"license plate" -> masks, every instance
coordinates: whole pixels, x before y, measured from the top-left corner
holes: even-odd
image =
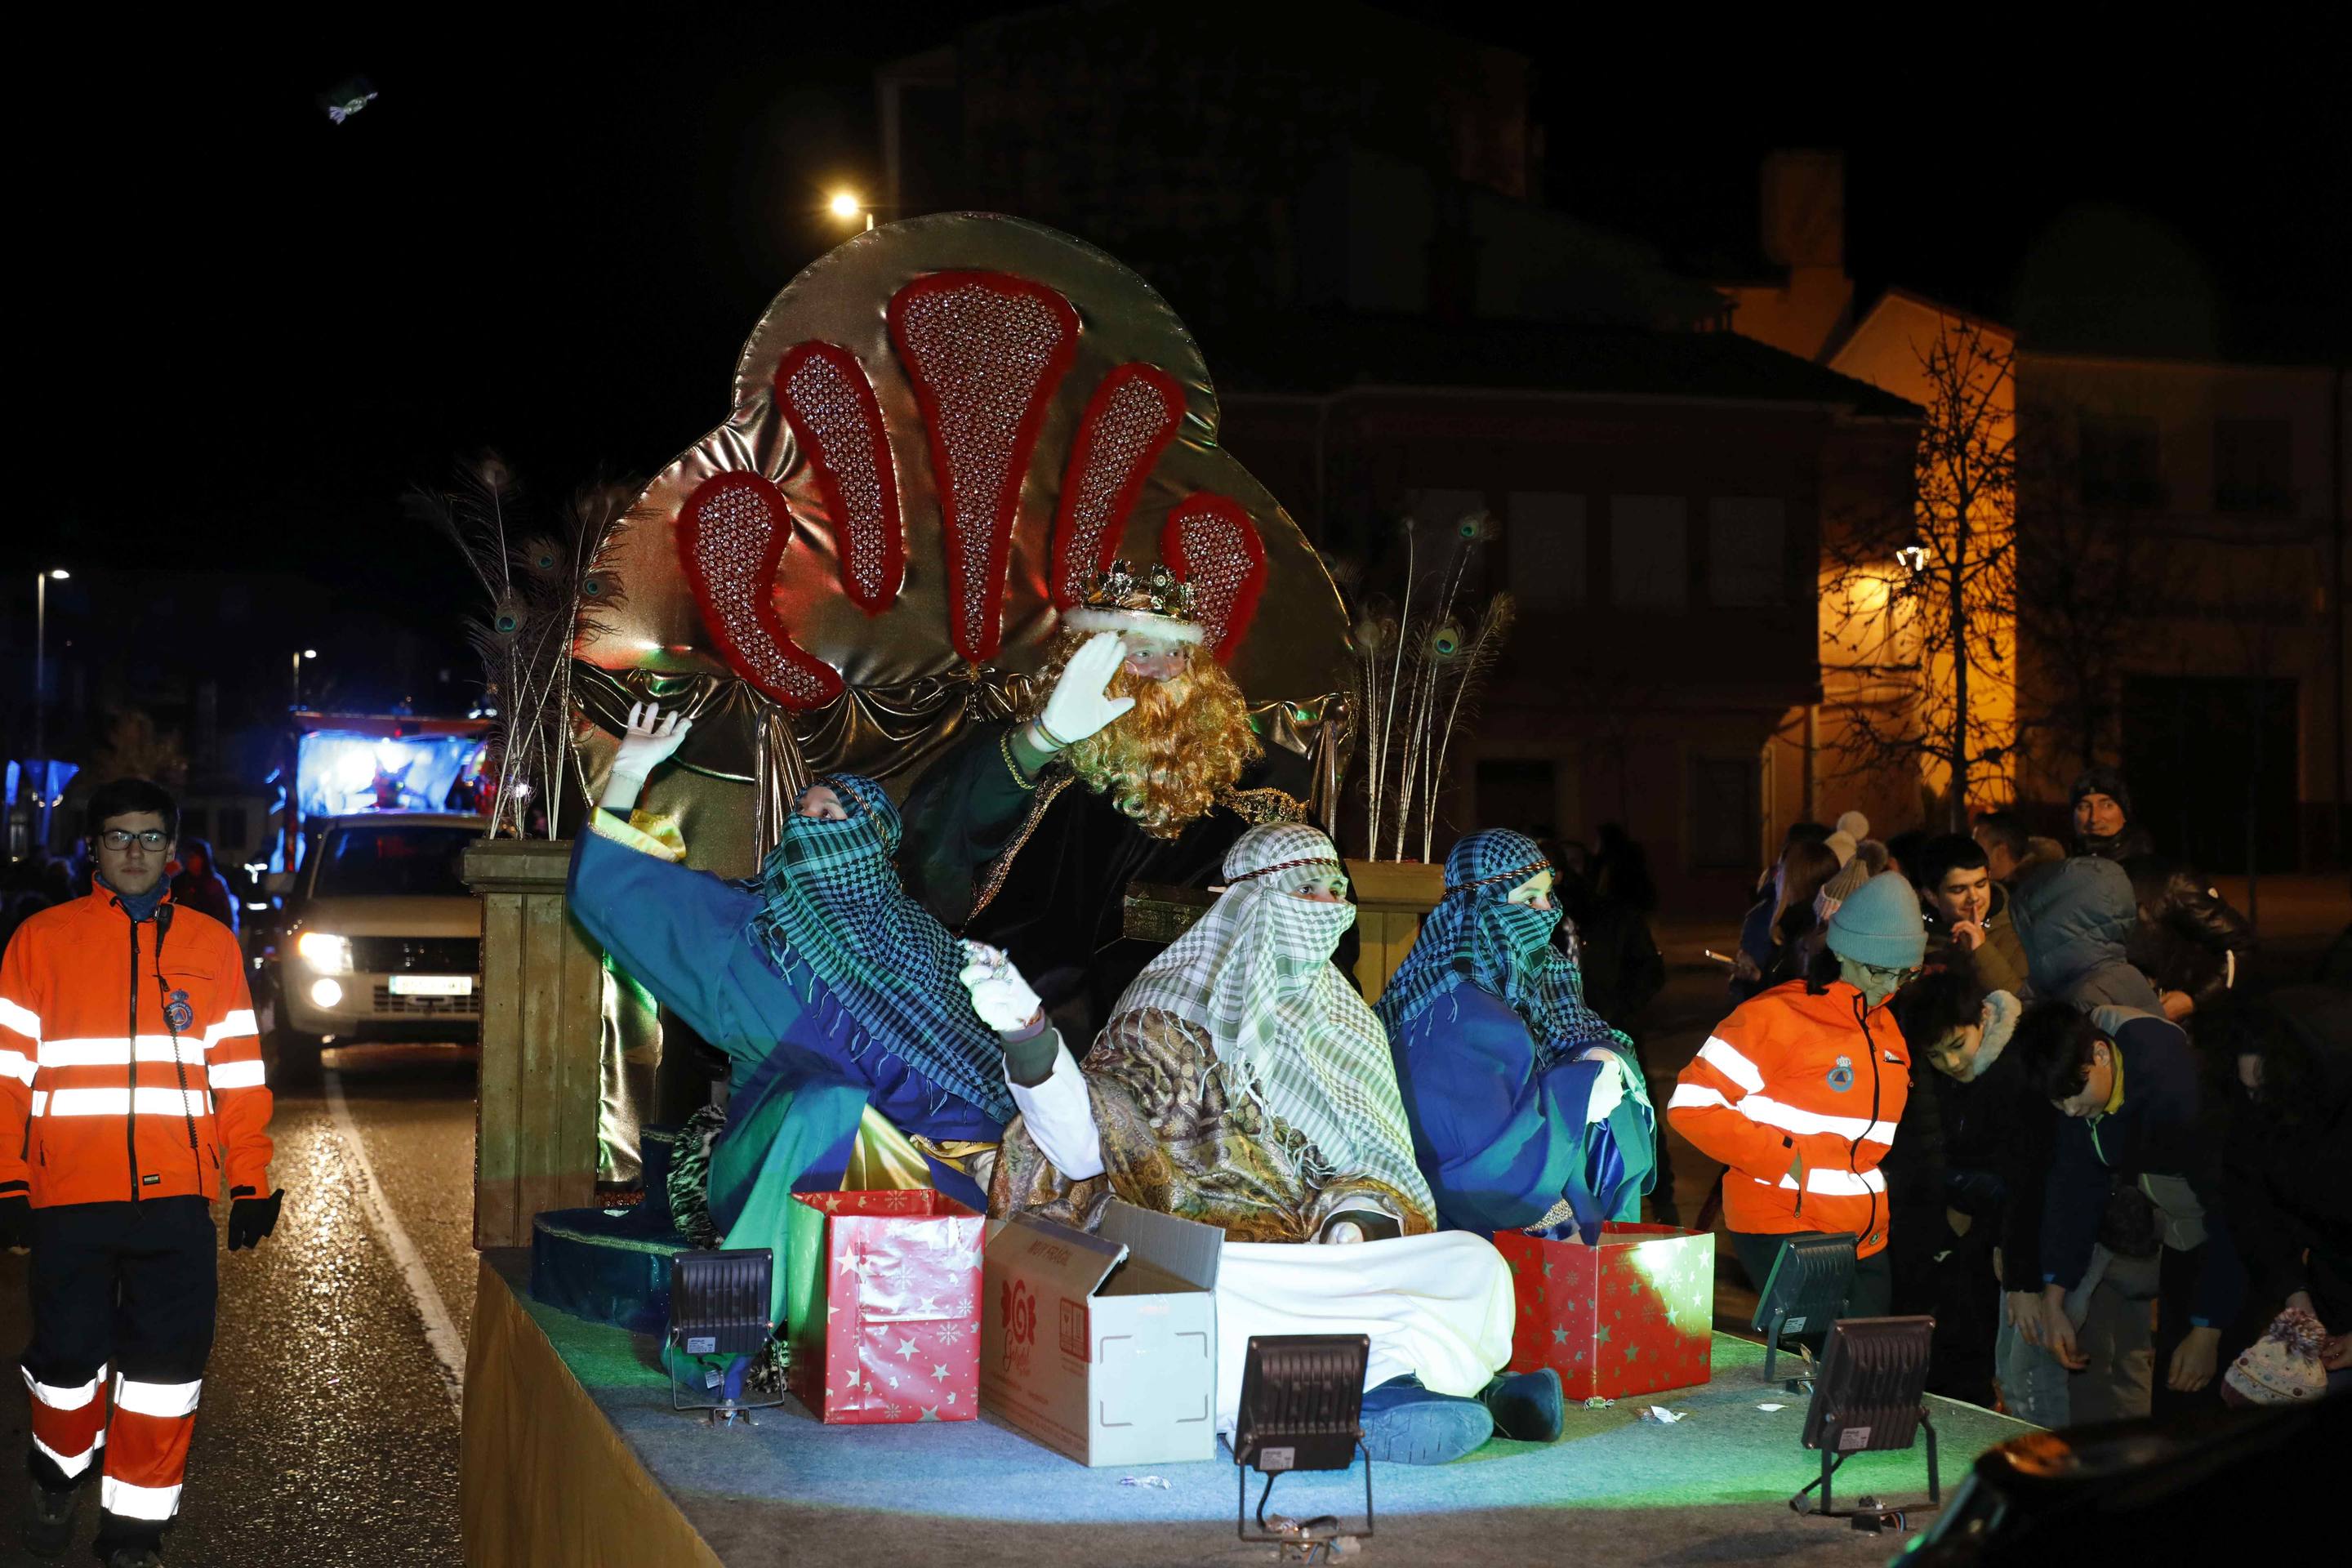
[[[474,977],[467,975],[394,974],[389,977],[389,988],[393,994],[428,996],[466,996],[473,994]]]

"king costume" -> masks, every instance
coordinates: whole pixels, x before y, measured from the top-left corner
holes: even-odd
[[[1240,836],[1222,865],[1229,885],[1213,908],[1135,978],[1080,1065],[1051,1027],[1008,1048],[1007,1073],[1023,1116],[1009,1127],[990,1194],[992,1215],[1028,1211],[1091,1229],[1110,1197],[1220,1227],[1227,1236],[1218,1279],[1217,1421],[1230,1433],[1236,1416],[1244,1352],[1252,1334],[1363,1333],[1370,1339],[1367,1426],[1396,1399],[1448,1404],[1440,1415],[1469,1422],[1468,1448],[1484,1440],[1495,1419],[1476,1402],[1510,1356],[1514,1296],[1507,1266],[1484,1237],[1437,1231],[1437,1209],[1419,1167],[1381,1024],[1329,959],[1357,912],[1347,901],[1318,901],[1294,889],[1336,879],[1341,865],[1328,839],[1310,827],[1258,826]],[[1449,1458],[1467,1447],[1435,1440],[1393,1458]]]
[[[1061,1028],[1078,1040],[1090,1039],[1156,950],[1124,934],[1126,895],[1133,883],[1206,888],[1233,845],[1251,826],[1305,821],[1311,766],[1303,755],[1263,745],[1250,731],[1241,695],[1204,642],[1186,586],[1157,565],[1139,574],[1117,563],[1065,621],[1072,634],[1118,633],[1135,654],[1181,664],[1171,679],[1187,691],[1155,719],[1149,703],[1087,734],[1051,734],[1035,721],[1053,717],[1083,658],[1066,644],[1046,675],[1055,685],[1033,719],[974,725],[917,781],[907,800],[908,883],[947,925],[1011,955]],[[1147,698],[1151,679],[1122,670],[1108,690]]]
[[[680,865],[685,847],[642,813],[628,821],[602,809],[576,843],[568,891],[572,913],[618,963],[730,1060],[728,1121],[710,1146],[707,1197],[711,1219],[730,1247],[779,1247],[793,1193],[840,1189],[862,1128],[898,1145],[901,1163],[915,1163],[897,1132],[920,1139],[921,1180],[977,1209],[986,1199],[956,1158],[995,1142],[1015,1110],[1002,1078],[1001,1050],[956,980],[963,957],[958,943],[901,889],[890,861],[900,839],[900,817],[879,785],[861,777],[831,774],[818,782],[834,789],[849,815],[839,822],[794,814],[756,879],[734,883]],[[775,1270],[778,1316],[784,1271]]]
[[[1550,942],[1561,912],[1510,900],[1512,891],[1552,868],[1535,842],[1517,833],[1489,829],[1459,841],[1446,860],[1446,891],[1378,1003],[1419,1163],[1444,1227],[1479,1232],[1526,1228],[1593,1242],[1605,1222],[1635,1220],[1654,1173],[1655,1116],[1629,1041],[1585,1005],[1577,965]],[[1599,1078],[1614,1075],[1624,1091],[1601,1121],[1588,1119]]]

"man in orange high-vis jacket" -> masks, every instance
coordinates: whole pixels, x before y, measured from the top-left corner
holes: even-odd
[[[170,901],[163,873],[176,831],[176,805],[158,785],[134,778],[106,784],[91,797],[85,818],[97,871],[92,893],[27,919],[0,958],[0,1245],[29,1248],[33,1337],[20,1364],[31,1398],[31,1490],[24,1542],[36,1555],[58,1556],[70,1541],[79,1487],[102,1468],[99,1556],[113,1568],[159,1564],[162,1536],[176,1512],[196,1405],[215,1324],[217,1242],[209,1203],[227,1192],[231,1249],[252,1246],[273,1229],[283,1194],[268,1187],[270,1110],[240,948],[225,925]]]
[[[1762,1289],[1783,1243],[1793,1235],[1853,1233],[1860,1261],[1842,1316],[1883,1316],[1890,1300],[1887,1184],[1879,1165],[1893,1143],[1909,1092],[1909,1053],[1885,1002],[1923,963],[1927,937],[1916,892],[1902,876],[1889,872],[1870,879],[1830,917],[1825,940],[1803,977],[1760,993],[1725,1019],[1680,1076],[1667,1112],[1670,1124],[1700,1151],[1724,1163],[1723,1212],[1735,1250],[1757,1289]]]

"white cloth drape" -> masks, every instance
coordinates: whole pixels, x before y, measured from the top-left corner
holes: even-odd
[[[1247,1342],[1252,1335],[1363,1333],[1371,1341],[1367,1389],[1410,1372],[1435,1393],[1475,1396],[1510,1360],[1515,1307],[1511,1275],[1502,1257],[1484,1236],[1456,1231],[1349,1245],[1228,1243],[1222,1251],[1216,1293],[1218,1314],[1217,1420],[1219,1432],[1230,1434],[1236,1419]]]

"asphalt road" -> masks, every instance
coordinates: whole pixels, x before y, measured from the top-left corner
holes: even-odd
[[[433,1568],[460,1563],[457,1502],[459,1426],[444,1358],[464,1342],[472,1307],[474,1257],[470,1247],[474,1063],[471,1050],[436,1047],[382,1047],[328,1051],[329,1069],[348,1110],[348,1134],[323,1089],[281,1092],[275,1115],[273,1176],[288,1194],[277,1233],[255,1251],[222,1255],[219,1332],[205,1378],[179,1522],[165,1542],[167,1562],[263,1568],[303,1564]],[[33,1562],[19,1550],[26,1401],[15,1388],[0,1399],[0,1450],[9,1480],[0,1486],[0,1562]],[[0,1343],[13,1359],[27,1338],[24,1258],[0,1254]],[[85,1492],[80,1533],[67,1561],[87,1561],[97,1510],[94,1489]],[[437,1352],[418,1296],[437,1297],[446,1319]]]

